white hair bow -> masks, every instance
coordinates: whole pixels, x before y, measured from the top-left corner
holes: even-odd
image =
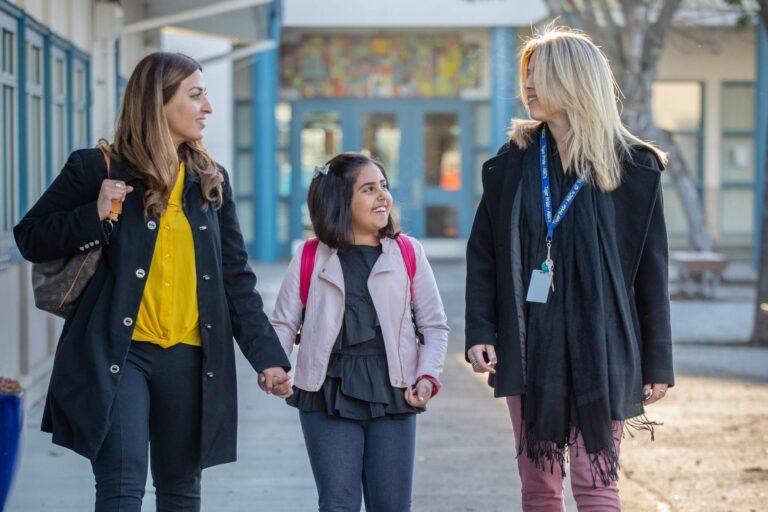
[[[327,175],[330,169],[330,165],[329,164],[325,164],[321,166],[316,166],[315,165],[313,174],[312,179],[317,178],[320,174],[325,175]]]

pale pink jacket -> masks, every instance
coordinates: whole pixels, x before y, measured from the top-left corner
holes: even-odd
[[[420,375],[429,375],[439,379],[446,355],[449,327],[434,276],[421,244],[411,237],[416,259],[416,271],[413,281],[415,300],[416,322],[426,342],[421,346],[416,338],[411,317],[409,281],[402,255],[396,241],[385,237],[382,241],[382,253],[375,264],[368,279],[368,288],[381,325],[392,386],[402,388],[412,385]],[[345,288],[341,264],[336,250],[319,243],[311,281],[300,345],[294,376],[294,385],[305,391],[317,391],[324,382],[332,349],[342,326],[345,301]],[[278,335],[286,354],[290,355],[294,346],[295,335],[301,321],[302,307],[299,290],[302,244],[292,259],[283,282],[270,320]]]

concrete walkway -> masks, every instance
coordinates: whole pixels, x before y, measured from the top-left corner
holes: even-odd
[[[463,361],[464,264],[460,262],[438,262],[435,268],[452,329],[441,394],[430,406],[429,412],[419,416],[415,488],[413,510],[419,512],[486,512],[519,510],[519,483],[514,456],[511,427],[503,400],[494,399],[482,379],[474,375]],[[255,374],[242,356],[238,356],[238,375],[240,412],[238,462],[205,470],[203,482],[203,510],[215,512],[256,511],[287,512],[316,510],[316,492],[295,410],[275,398],[266,396],[256,387]],[[674,338],[680,341],[675,350],[676,365],[680,373],[768,382],[768,349],[749,348],[741,343],[749,334],[752,310],[749,289],[743,289],[729,301],[673,303]],[[24,434],[22,458],[7,512],[81,512],[93,509],[93,481],[89,463],[85,459],[50,443],[50,436],[39,431],[41,407],[36,406],[27,421]],[[256,268],[267,309],[271,309],[286,265],[261,265]],[[143,511],[155,510],[152,487],[149,481]],[[576,510],[569,497],[569,510]]]

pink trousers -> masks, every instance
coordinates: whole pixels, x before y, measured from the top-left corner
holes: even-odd
[[[592,474],[582,436],[578,435],[575,448],[570,447],[570,469],[571,487],[579,512],[605,512],[621,510],[618,485],[614,481],[606,488],[599,480],[594,488]],[[523,452],[516,458],[522,485],[522,512],[564,512],[565,508],[563,492],[564,486],[561,470],[556,466],[553,472],[539,470]],[[519,444],[523,424],[521,396],[506,397],[513,426],[516,449]],[[613,425],[614,438],[616,453],[619,454],[623,426],[623,422],[615,421]]]

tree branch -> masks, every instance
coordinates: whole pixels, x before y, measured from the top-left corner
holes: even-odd
[[[606,31],[606,39],[604,42],[603,50],[607,55],[613,64],[615,73],[621,76],[626,65],[624,57],[626,50],[622,36],[622,30],[613,17],[613,7],[609,4],[608,0],[598,0],[600,6],[605,19]]]
[[[758,5],[759,9],[759,15],[765,28],[768,29],[768,0],[757,0]]]
[[[644,43],[642,57],[642,65],[645,70],[655,68],[658,60],[660,56],[664,40],[672,23],[675,14],[679,8],[682,0],[665,0],[662,8],[653,24],[648,28]]]

